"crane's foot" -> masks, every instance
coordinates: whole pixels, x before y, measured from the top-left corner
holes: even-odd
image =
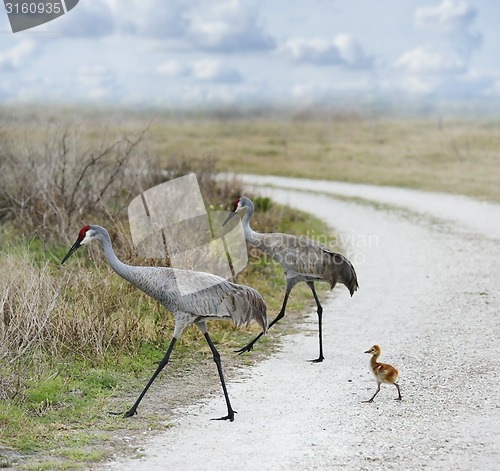
[[[372,403],[373,401],[373,399],[368,400],[362,401],[362,403]]]
[[[402,397],[397,397],[399,398],[396,398],[393,400],[400,401],[402,400]]]
[[[137,412],[135,408],[131,408],[131,409],[126,412],[127,413],[119,412],[108,412],[108,414],[116,416],[121,416],[125,418],[132,417],[132,416],[137,414]]]
[[[240,349],[235,351],[235,353],[241,354],[245,352],[249,352],[253,350],[253,348],[254,342],[251,342],[245,346],[244,347]]]
[[[137,414],[137,412],[136,408],[133,407],[130,409],[124,414],[123,415],[124,418],[132,417],[132,416]]]
[[[232,422],[234,421],[234,414],[238,413],[235,411],[230,411],[227,416],[224,416],[224,417],[209,419],[212,420],[228,420]]]
[[[321,356],[319,358],[311,360],[308,360],[309,362],[314,363],[318,363],[323,362],[324,358],[325,357]]]

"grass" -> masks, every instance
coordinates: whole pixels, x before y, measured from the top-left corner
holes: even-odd
[[[500,201],[498,181],[500,174],[500,160],[497,155],[500,144],[500,121],[463,120],[457,119],[382,119],[363,117],[331,117],[323,119],[294,119],[187,120],[156,119],[151,127],[151,136],[159,153],[166,159],[175,154],[188,159],[192,156],[216,155],[221,169],[226,171],[325,179],[382,185],[390,185],[461,194],[492,201]]]
[[[99,137],[105,132],[118,137],[127,132],[137,136],[138,131],[147,127],[147,156],[153,155],[161,165],[192,162],[198,165],[215,157],[218,170],[225,171],[326,179],[383,185],[391,185],[462,194],[482,199],[500,202],[500,193],[497,182],[500,175],[500,161],[497,150],[500,146],[500,120],[452,117],[406,118],[379,117],[346,112],[317,113],[313,111],[309,113],[283,113],[278,117],[270,119],[270,113],[255,118],[221,113],[212,116],[176,115],[157,112],[129,113],[126,119],[120,114],[110,126],[110,114],[83,115],[86,122],[81,131],[85,136]],[[22,116],[5,123],[2,129],[20,138],[22,134],[17,123],[23,120]],[[73,119],[79,113],[55,109],[51,118]],[[39,135],[43,137],[40,129],[36,128]]]

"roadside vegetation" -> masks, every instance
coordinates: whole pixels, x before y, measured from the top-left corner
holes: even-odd
[[[131,419],[111,416],[106,412],[127,409],[141,390],[161,358],[173,332],[173,318],[160,305],[120,278],[108,267],[98,243],[83,248],[62,267],[60,261],[84,224],[103,224],[109,231],[120,259],[132,264],[166,264],[165,260],[140,259],[134,252],[127,222],[127,204],[140,192],[167,180],[196,171],[206,205],[214,209],[227,209],[242,190],[237,179],[217,180],[218,156],[201,152],[186,159],[176,153],[159,155],[147,124],[142,122],[132,129],[126,129],[114,120],[97,127],[95,119],[58,116],[53,119],[25,115],[15,120],[3,115],[0,127],[0,467],[22,469],[73,469],[127,447],[127,442],[116,438],[170,426],[169,413],[174,406],[186,403],[219,388],[209,348],[195,327],[187,329],[176,346],[171,363],[141,406],[139,415]],[[238,329],[229,322],[210,322],[209,330],[223,357],[223,364],[226,369],[248,364],[274,347],[279,332],[259,343],[252,355],[238,356],[232,352],[258,333],[258,328]],[[325,233],[328,229],[305,214],[298,214],[255,195],[256,206],[255,227],[264,230]],[[278,313],[284,288],[282,269],[251,254],[250,265],[235,281],[256,287],[266,299],[270,318]],[[294,293],[290,312],[300,312],[310,300],[307,291],[298,289]]]

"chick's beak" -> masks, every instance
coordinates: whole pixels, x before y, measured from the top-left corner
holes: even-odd
[[[78,239],[76,241],[64,257],[61,263],[62,265],[81,245],[81,241],[82,240]]]

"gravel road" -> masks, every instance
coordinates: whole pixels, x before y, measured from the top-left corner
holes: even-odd
[[[252,368],[232,373],[227,385],[237,416],[233,423],[207,420],[226,412],[221,393],[176,413],[175,426],[146,440],[139,456],[106,464],[102,470],[162,470],[174,467],[184,470],[307,470],[311,469],[374,470],[381,469],[414,470],[500,470],[500,335],[500,206],[474,201],[463,197],[390,188],[283,178],[246,176],[246,182],[276,200],[318,216],[335,229],[346,253],[357,268],[360,289],[351,299],[345,287],[339,285],[324,302],[324,363],[312,364],[306,361],[317,356],[317,318],[313,309],[297,334],[285,338],[281,351]],[[398,394],[393,386],[384,385],[372,404],[361,403],[374,393],[376,385],[368,370],[369,355],[362,353],[375,343],[382,347],[381,360],[398,367],[403,401],[393,401]]]

